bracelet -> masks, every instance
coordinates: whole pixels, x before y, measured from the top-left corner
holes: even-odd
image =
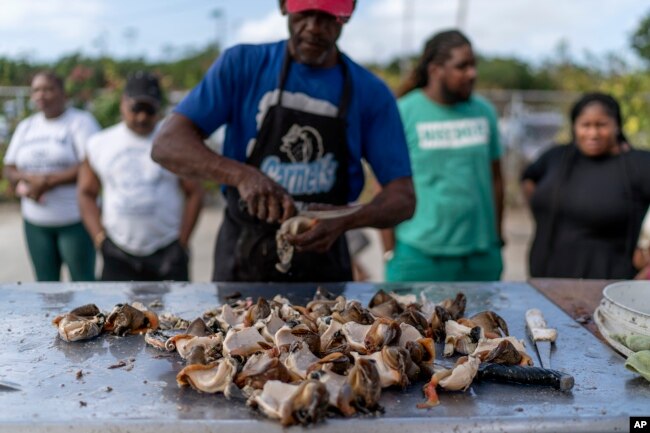
[[[106,238],[106,234],[104,230],[102,230],[95,235],[93,239],[94,244],[96,249],[99,249],[105,240]]]
[[[393,259],[394,255],[394,250],[388,250],[383,253],[383,258],[385,262],[387,262]]]

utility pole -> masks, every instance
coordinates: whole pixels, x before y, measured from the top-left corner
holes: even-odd
[[[468,0],[458,0],[458,4],[456,20],[456,27],[461,30],[465,29],[466,25],[468,6]]]
[[[224,10],[217,8],[212,11],[211,16],[215,20],[216,24],[216,44],[219,50],[219,51],[223,51],[226,41],[226,35],[227,31],[226,22],[226,15]]]
[[[129,26],[124,29],[122,35],[125,41],[127,47],[128,57],[134,58],[134,52],[135,44],[138,34],[137,28],[133,27],[134,26]]]
[[[403,78],[406,76],[410,68],[409,59],[409,55],[412,49],[411,42],[412,43],[414,7],[413,0],[403,0],[402,30],[400,72]]]

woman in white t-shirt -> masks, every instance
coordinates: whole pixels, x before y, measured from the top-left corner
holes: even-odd
[[[39,72],[33,79],[31,86],[32,94],[31,98],[39,112],[20,122],[13,136],[4,159],[4,174],[16,195],[21,197],[21,207],[27,244],[37,281],[60,281],[61,265],[66,264],[73,281],[94,281],[95,253],[93,243],[82,224],[76,194],[76,185],[79,163],[84,160],[86,139],[100,129],[98,123],[90,113],[73,108],[66,108],[63,80],[51,71]]]

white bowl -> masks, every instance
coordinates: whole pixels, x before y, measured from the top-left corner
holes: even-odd
[[[604,338],[617,350],[628,357],[632,352],[612,336],[617,335],[625,336],[634,334],[650,336],[650,281],[624,281],[611,284],[605,287],[603,291],[603,299],[594,314],[594,320]]]

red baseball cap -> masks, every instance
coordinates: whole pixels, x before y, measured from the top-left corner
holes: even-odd
[[[316,10],[324,12],[344,20],[349,19],[354,9],[354,0],[286,0],[286,8],[288,13],[298,13],[309,10]]]

